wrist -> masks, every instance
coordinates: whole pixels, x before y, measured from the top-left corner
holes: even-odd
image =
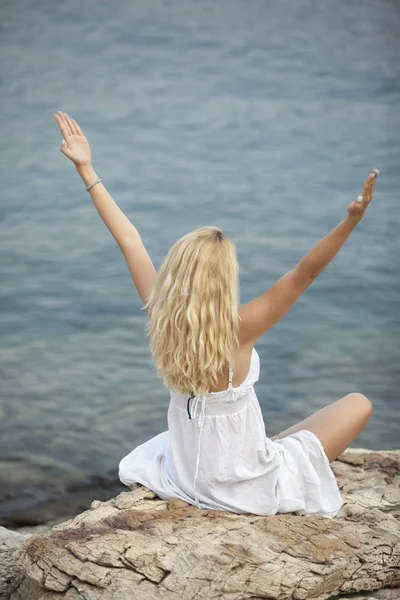
[[[76,165],[76,171],[78,172],[86,186],[90,184],[98,178],[98,177],[92,165],[88,164],[89,165]]]
[[[359,222],[361,219],[361,217],[352,217],[348,214],[344,217],[343,222],[345,223],[350,227],[353,229]]]
[[[89,164],[79,164],[74,166],[79,174],[84,173],[89,173],[93,171],[94,171],[93,165],[91,163]]]

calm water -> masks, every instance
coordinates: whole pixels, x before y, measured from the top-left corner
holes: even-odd
[[[60,151],[61,137],[53,115],[59,108],[76,118],[91,143],[94,167],[121,208],[136,225],[157,269],[171,245],[188,231],[212,223],[222,228],[236,244],[240,266],[241,305],[264,292],[342,219],[370,170],[376,166],[382,172],[366,215],[336,257],[283,319],[257,343],[262,369],[256,389],[270,436],[354,390],[368,395],[375,408],[371,421],[352,446],[379,449],[399,448],[400,320],[399,202],[400,4],[387,0],[323,3],[289,0],[272,3],[260,0],[100,2],[15,0],[1,3],[1,145],[0,432],[0,515],[5,523],[15,509],[26,510],[35,497],[44,501],[72,485],[111,485],[117,481],[118,461],[134,447],[167,428],[168,395],[155,374],[144,329],[146,316],[121,252],[99,216],[71,162]]]

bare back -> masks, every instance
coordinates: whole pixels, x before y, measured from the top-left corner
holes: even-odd
[[[233,375],[232,386],[237,387],[241,385],[248,375],[250,367],[251,357],[254,345],[247,343],[241,343],[240,334],[238,335],[240,345],[235,357],[233,367]],[[209,388],[208,392],[215,392],[224,391],[228,388],[229,378],[229,365],[228,363],[219,377],[217,386]]]

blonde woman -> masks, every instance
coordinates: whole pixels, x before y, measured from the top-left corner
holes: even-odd
[[[234,243],[216,226],[201,227],[183,236],[171,248],[157,273],[136,229],[118,207],[93,169],[89,144],[76,121],[60,111],[55,116],[64,139],[61,150],[75,165],[102,219],[121,248],[149,319],[146,324],[152,354],[159,375],[169,390],[168,429],[132,450],[119,464],[119,478],[127,487],[136,482],[146,486],[163,499],[179,498],[200,508],[266,515],[289,512],[300,515],[313,514],[333,518],[342,507],[342,498],[330,463],[352,443],[370,420],[372,409],[370,400],[360,392],[350,393],[271,438],[267,436],[254,384],[259,380],[260,362],[254,344],[284,316],[335,256],[363,216],[371,200],[379,171],[375,169],[366,179],[361,195],[347,206],[347,213],[340,223],[269,289],[259,297],[239,308],[239,271]]]

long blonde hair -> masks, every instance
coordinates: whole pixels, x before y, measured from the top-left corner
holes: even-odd
[[[150,351],[157,367],[157,374],[168,382],[169,388],[179,393],[200,395],[208,392],[212,384],[217,385],[218,377],[229,360],[233,364],[235,353],[239,346],[238,333],[241,321],[238,311],[240,293],[239,288],[239,269],[235,246],[222,230],[214,226],[204,226],[183,236],[172,246],[159,269],[157,278],[143,310],[147,309],[151,317],[144,328],[150,337]]]

